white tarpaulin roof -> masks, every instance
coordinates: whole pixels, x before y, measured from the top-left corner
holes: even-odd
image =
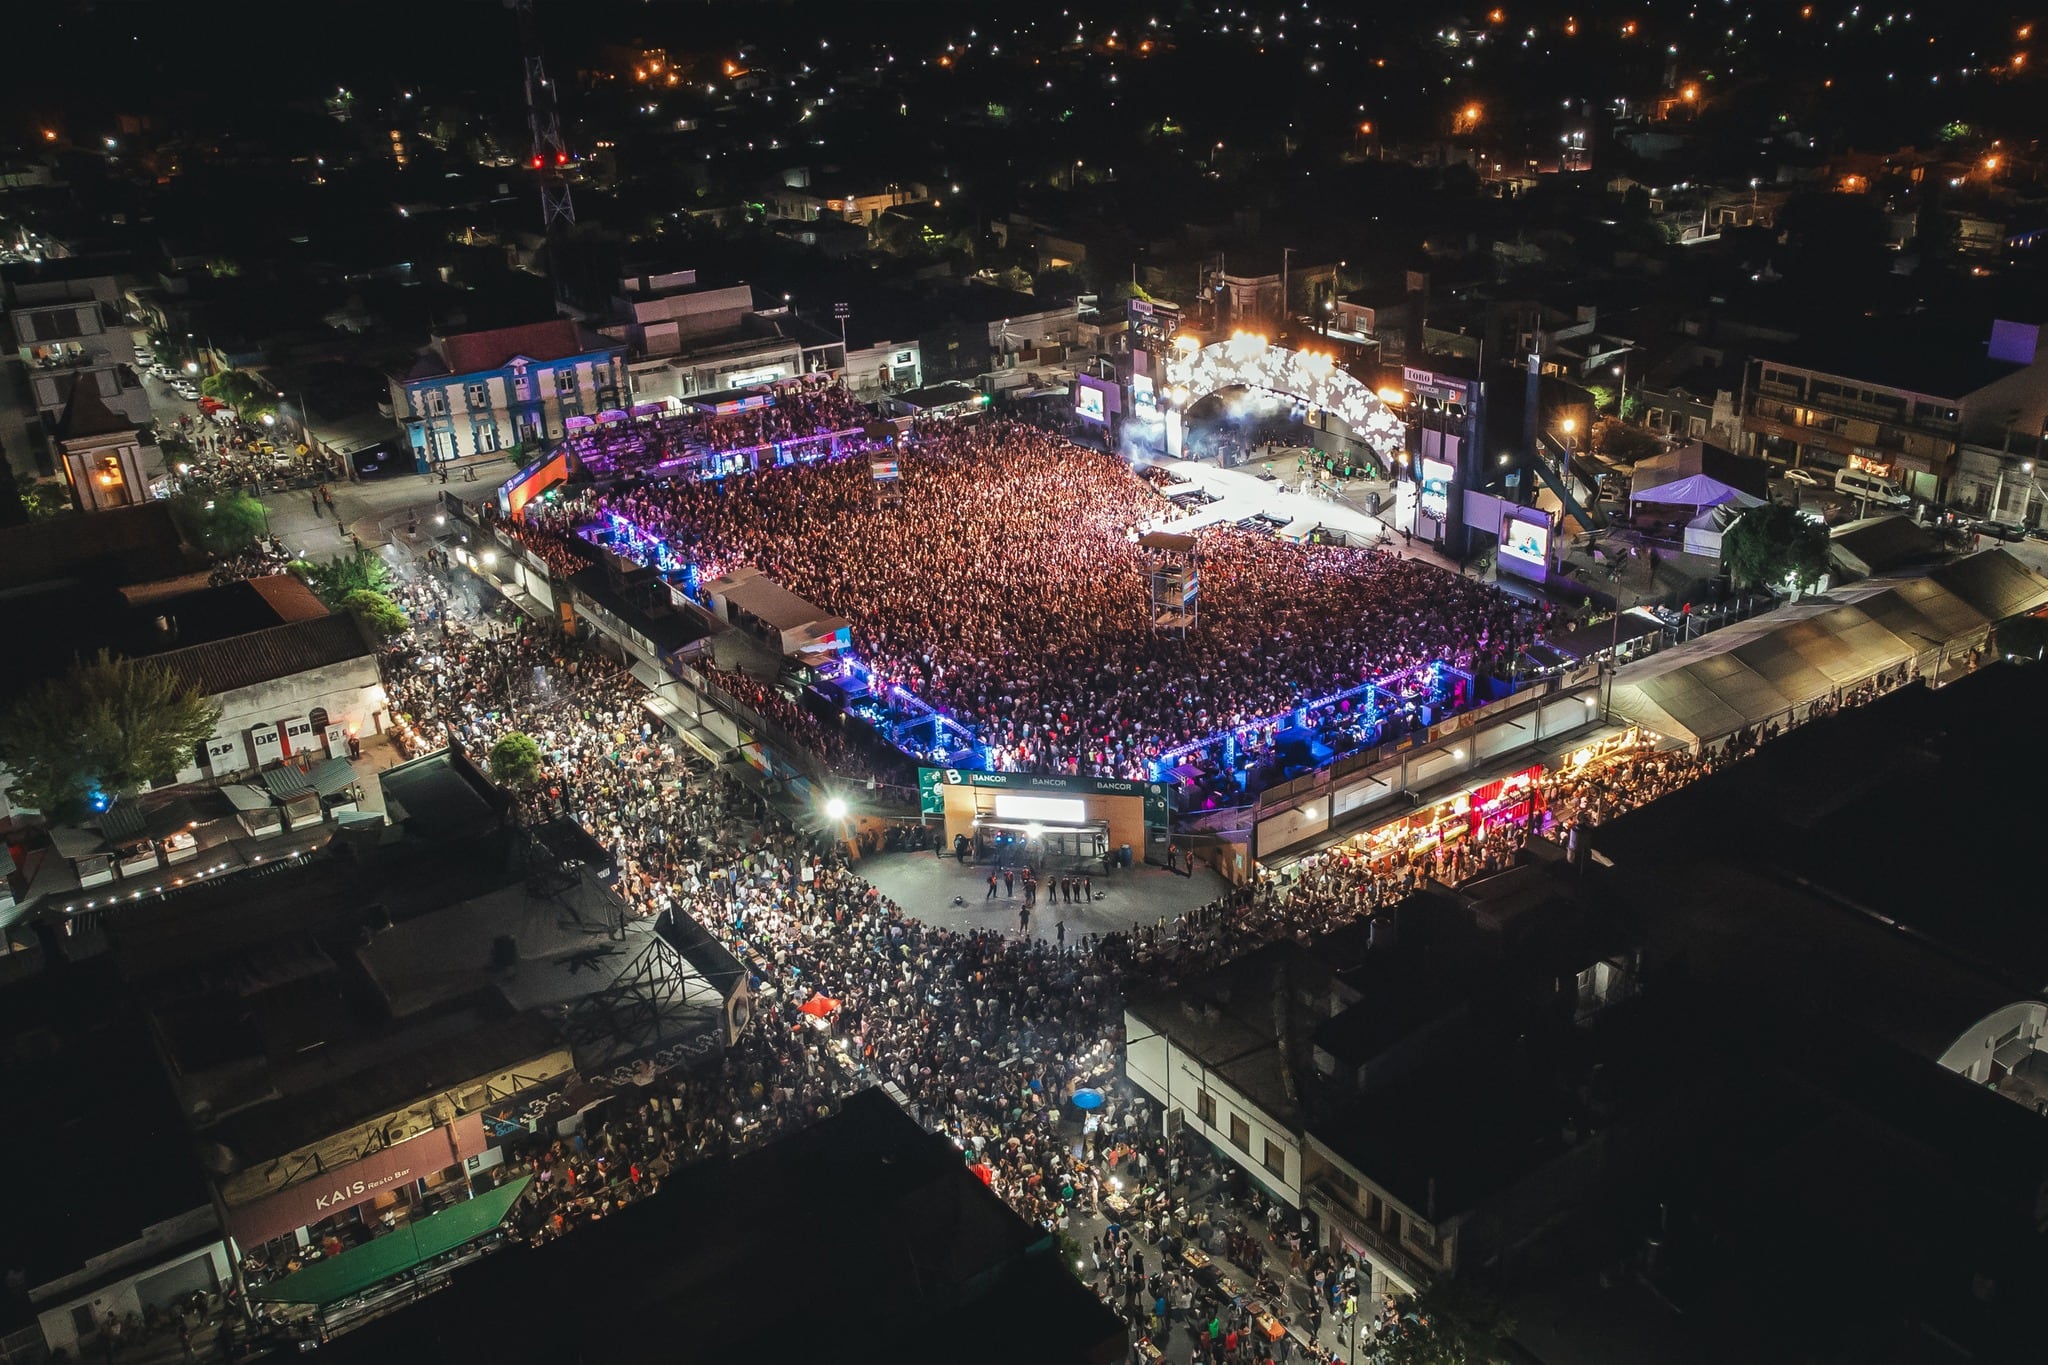
[[[2000,620],[2048,605],[2048,581],[2000,549],[1970,557],[1921,578],[1867,581],[1857,591],[1810,599],[1724,629],[1617,671],[1612,684],[1611,710],[1617,717],[1687,743],[1711,742],[1740,729],[1781,717],[1900,664],[1916,663],[1928,674],[1944,652],[1976,645]]]

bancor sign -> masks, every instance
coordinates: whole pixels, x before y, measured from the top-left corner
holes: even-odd
[[[446,1126],[434,1128],[353,1163],[323,1172],[311,1172],[296,1184],[229,1211],[230,1230],[242,1248],[255,1247],[371,1199],[395,1187],[418,1180],[484,1152],[486,1145],[481,1114],[471,1113]]]

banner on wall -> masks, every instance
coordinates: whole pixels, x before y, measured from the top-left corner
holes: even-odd
[[[943,788],[953,786],[1010,791],[1056,792],[1083,795],[1143,797],[1147,823],[1163,823],[1170,810],[1171,789],[1167,784],[1141,780],[983,771],[974,769],[920,767],[919,774],[920,809],[925,814],[943,813]]]
[[[315,1173],[295,1184],[228,1211],[231,1231],[242,1248],[253,1248],[373,1199],[386,1192],[437,1173],[484,1151],[487,1145],[481,1114],[471,1113],[445,1126],[437,1126],[357,1161]]]

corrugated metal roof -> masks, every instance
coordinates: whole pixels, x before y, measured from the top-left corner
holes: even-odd
[[[226,785],[221,789],[237,812],[247,812],[264,810],[272,808],[273,802],[267,793],[247,784],[237,783]]]
[[[135,800],[123,798],[115,801],[100,817],[99,824],[102,835],[111,843],[125,842],[142,837],[146,832],[146,822],[139,804]]]
[[[352,764],[348,759],[340,757],[330,757],[314,768],[310,775],[311,786],[320,796],[331,796],[343,791],[356,781],[356,774]]]
[[[375,654],[351,615],[342,613],[309,620],[297,621],[159,655],[158,660],[210,696]]]
[[[261,775],[266,788],[276,797],[282,799],[313,790],[305,774],[295,767],[286,766],[277,768],[265,769]]]

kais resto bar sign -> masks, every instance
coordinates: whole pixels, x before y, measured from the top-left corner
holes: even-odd
[[[372,1199],[386,1191],[426,1177],[483,1152],[486,1146],[481,1114],[469,1114],[447,1126],[434,1128],[355,1162],[320,1173],[312,1173],[299,1182],[229,1210],[231,1228],[238,1243],[245,1248],[257,1246]]]

